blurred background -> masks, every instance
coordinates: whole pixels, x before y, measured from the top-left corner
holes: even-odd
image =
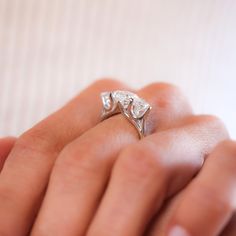
[[[113,77],[124,81],[137,88],[154,81],[163,81],[173,83],[181,87],[190,100],[196,113],[211,113],[221,117],[228,127],[233,138],[236,138],[236,0],[101,0],[0,0],[0,136],[7,135],[18,135],[62,105],[86,86],[99,77]]]

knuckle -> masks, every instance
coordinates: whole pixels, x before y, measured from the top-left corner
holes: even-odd
[[[163,160],[161,160],[161,156],[157,149],[153,150],[153,146],[151,148],[146,145],[142,144],[143,145],[134,145],[127,148],[123,150],[117,162],[117,168],[120,171],[132,176],[135,178],[140,179],[148,177],[150,175],[152,176],[157,174],[161,176],[165,175],[166,169]]]
[[[103,78],[101,79],[100,79],[96,81],[92,84],[92,86],[97,87],[103,89],[106,87],[107,88],[111,88],[109,87],[116,89],[117,87],[121,87],[122,85],[123,84],[119,81],[115,79],[109,78]]]
[[[229,154],[231,154],[229,155],[235,157],[236,160],[236,142],[232,140],[226,140],[224,141],[223,141],[217,145],[216,149],[218,152],[218,150],[224,153]]]
[[[184,96],[180,88],[172,84],[162,82],[160,83],[153,83],[145,87],[151,91],[155,92],[157,91],[161,92],[161,94],[167,98],[167,99],[173,97],[182,97]]]
[[[154,83],[144,88],[144,91],[147,91],[149,95],[150,99],[152,103],[156,104],[157,105],[153,107],[158,107],[160,114],[160,111],[164,111],[169,110],[173,113],[175,114],[179,114],[179,117],[188,115],[192,113],[192,109],[186,97],[180,89],[176,86],[171,84],[165,83]]]
[[[216,116],[212,115],[199,115],[195,116],[195,115],[188,118],[188,122],[187,120],[186,123],[190,123],[199,127],[200,130],[207,132],[206,135],[211,135],[217,142],[218,143],[229,138],[229,135],[227,130],[222,120]]]
[[[197,115],[199,116],[194,116],[193,118],[193,122],[200,123],[202,124],[203,123],[212,127],[214,127],[219,130],[226,132],[226,129],[224,124],[222,120],[218,117],[214,115]]]
[[[61,150],[60,149],[59,145],[57,145],[56,140],[56,138],[52,138],[47,129],[41,128],[34,128],[30,130],[21,135],[17,141],[16,140],[15,146],[21,149],[40,153],[44,154],[53,153],[57,153]]]

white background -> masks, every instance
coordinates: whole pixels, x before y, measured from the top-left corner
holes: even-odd
[[[76,94],[83,88],[97,78],[108,76],[121,79],[133,86],[138,87],[154,81],[164,81],[174,83],[181,87],[189,98],[194,108],[197,113],[210,113],[220,116],[227,125],[233,137],[236,139],[236,0],[105,0],[0,0],[0,136],[7,135],[18,135],[59,107]]]

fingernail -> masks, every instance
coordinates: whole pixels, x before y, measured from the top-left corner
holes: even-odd
[[[183,228],[179,226],[174,226],[169,232],[168,236],[190,236],[188,232]]]

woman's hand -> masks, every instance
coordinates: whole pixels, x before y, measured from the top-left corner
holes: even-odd
[[[0,176],[0,235],[20,236],[27,235],[31,230],[31,235],[40,236],[46,235],[71,236],[76,235],[103,236],[110,235],[133,236],[142,235],[150,219],[159,211],[165,200],[172,196],[188,184],[201,167],[205,158],[219,142],[228,138],[227,132],[222,124],[217,118],[210,116],[194,116],[187,101],[177,88],[171,85],[161,83],[148,86],[136,93],[149,102],[153,108],[147,121],[150,135],[139,141],[137,131],[119,114],[100,123],[100,114],[102,106],[99,98],[100,92],[119,89],[130,90],[126,86],[112,80],[102,80],[92,85],[63,108],[28,131],[18,139],[6,161]]]

